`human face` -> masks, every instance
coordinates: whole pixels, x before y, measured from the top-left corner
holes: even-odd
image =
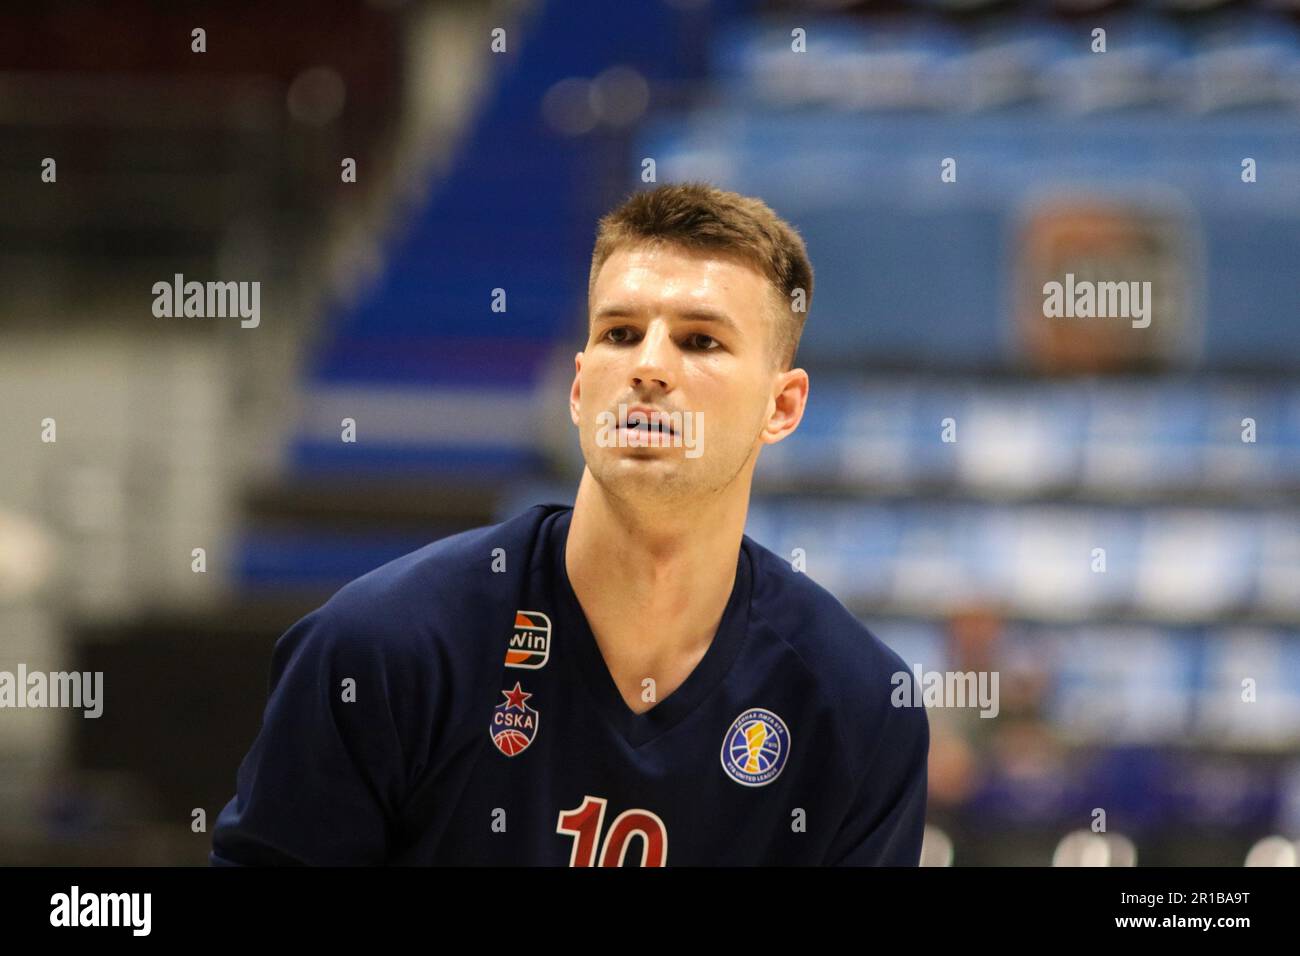
[[[730,488],[745,496],[760,445],[777,442],[797,426],[807,394],[807,375],[800,369],[777,373],[773,366],[772,286],[764,274],[735,256],[668,245],[620,247],[604,262],[593,285],[589,306],[589,338],[584,351],[577,354],[569,405],[589,472],[607,491],[626,498],[680,500],[721,493]],[[637,404],[661,414],[679,413],[672,435],[618,427]]]

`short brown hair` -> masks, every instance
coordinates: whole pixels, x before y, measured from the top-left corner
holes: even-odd
[[[662,185],[650,190],[636,192],[600,219],[591,262],[588,292],[589,303],[599,271],[610,255],[620,247],[664,243],[692,249],[728,252],[752,264],[771,281],[780,304],[774,305],[773,359],[787,370],[792,368],[813,292],[813,270],[802,239],[796,230],[760,200],[698,182]],[[803,290],[802,309],[797,311],[791,298],[797,290]]]

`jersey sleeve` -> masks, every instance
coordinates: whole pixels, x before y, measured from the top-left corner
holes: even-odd
[[[213,832],[212,865],[363,865],[384,863],[391,855],[395,820],[408,788],[407,756],[403,748],[402,725],[430,721],[420,689],[432,687],[419,676],[423,668],[398,642],[381,640],[367,621],[327,604],[298,621],[277,641],[272,657],[270,689],[260,730],[238,770],[236,794],[220,813]]]
[[[891,708],[874,760],[868,765],[856,791],[849,814],[834,840],[826,859],[828,866],[916,866],[919,862],[925,823],[928,779],[929,724],[924,707]]]

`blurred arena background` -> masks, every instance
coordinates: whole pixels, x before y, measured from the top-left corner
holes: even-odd
[[[807,569],[904,657],[928,670],[998,670],[1000,715],[933,710],[927,864],[1295,864],[1300,813],[1300,2],[1257,2],[566,0],[562,2],[62,2],[8,6],[0,16],[0,669],[105,671],[104,712],[0,710],[0,863],[205,863],[210,836],[191,830],[196,808],[214,821],[260,721],[274,639],[349,579],[442,535],[499,520],[539,500],[571,501],[582,463],[565,404],[573,354],[584,344],[586,275],[596,218],[653,172],[657,182],[701,179],[762,198],[803,232],[818,277],[798,362],[813,376],[809,408],[798,434],[762,454],[747,532],[780,555],[806,552]],[[1156,281],[1149,328],[1116,319],[1043,320],[1041,283],[1064,273]],[[261,320],[154,317],[152,285],[181,273],[189,280],[261,281]],[[1094,807],[1107,811],[1107,837],[1089,833]],[[1106,53],[1092,53],[1093,29],[1106,30]]]

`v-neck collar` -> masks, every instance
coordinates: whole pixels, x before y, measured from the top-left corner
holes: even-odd
[[[752,560],[742,539],[733,588],[716,633],[704,655],[687,677],[674,691],[645,713],[637,714],[627,706],[610,672],[567,574],[565,557],[572,507],[554,516],[550,533],[552,558],[551,590],[567,611],[567,618],[575,623],[573,633],[560,638],[572,647],[577,672],[596,706],[632,748],[638,747],[661,735],[693,711],[717,686],[729,670],[743,643],[747,630],[752,589]]]

